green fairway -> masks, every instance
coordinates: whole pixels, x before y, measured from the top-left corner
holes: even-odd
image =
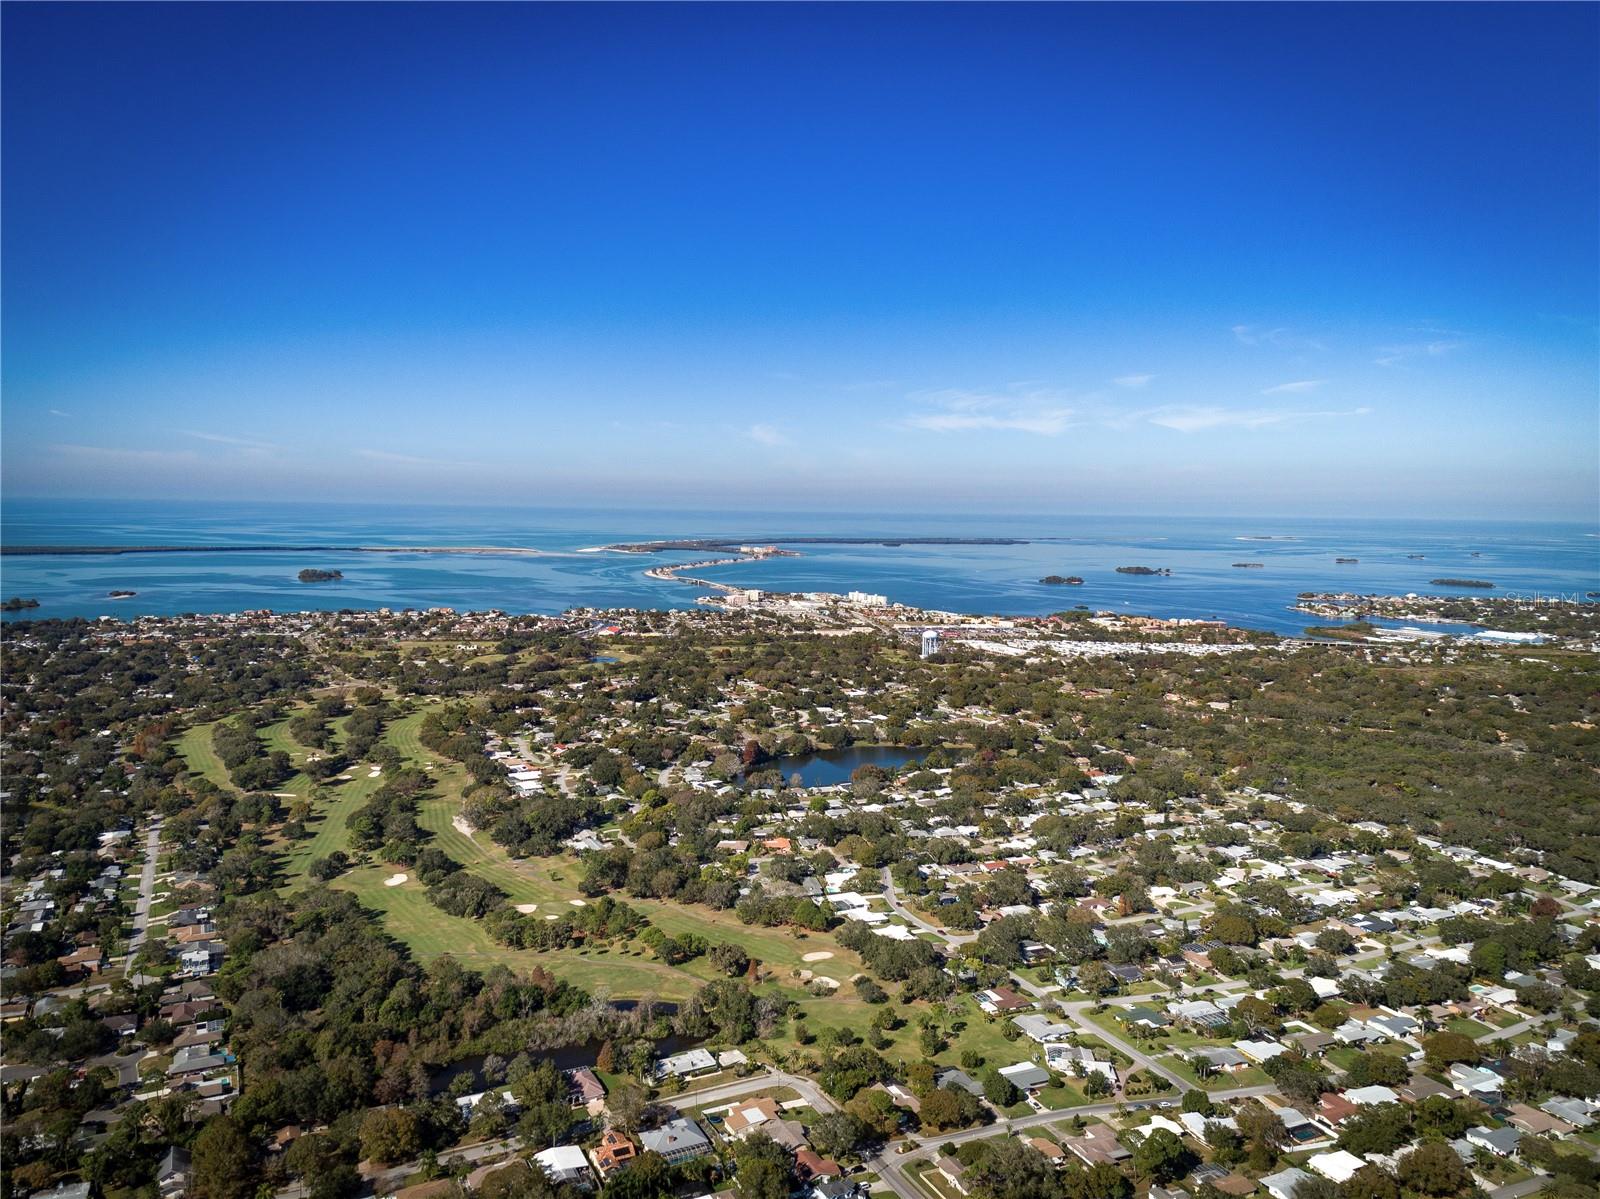
[[[698,984],[697,980],[646,956],[635,957],[622,953],[569,950],[544,951],[511,949],[494,942],[477,921],[445,914],[426,899],[426,889],[412,877],[398,886],[385,886],[385,881],[400,870],[386,866],[358,867],[336,881],[335,886],[352,891],[364,906],[380,913],[385,930],[404,943],[424,963],[447,953],[464,965],[480,971],[498,963],[522,975],[536,967],[543,967],[561,978],[592,991],[606,989],[615,997],[634,997],[651,993],[668,1000],[686,999]]]
[[[353,781],[343,784],[333,783],[334,801],[316,805],[307,823],[312,836],[289,845],[284,855],[285,885],[294,886],[304,881],[310,862],[339,850],[350,851],[350,832],[347,826],[348,816],[361,807],[382,782],[380,777],[370,777],[367,769],[363,766]]]
[[[226,768],[214,750],[212,743],[212,724],[192,726],[177,739],[176,748],[190,772],[205,778],[224,790],[236,791]]]
[[[335,882],[381,915],[385,928],[425,961],[447,952],[476,969],[499,963],[522,973],[538,965],[588,989],[603,988],[619,999],[652,993],[666,999],[683,999],[718,973],[703,957],[676,968],[657,961],[645,951],[517,950],[494,943],[478,922],[446,914],[428,902],[424,889],[414,878],[390,888],[383,882],[404,869],[378,863],[358,866]],[[534,918],[566,914],[581,897],[576,885],[582,870],[574,855],[518,860],[483,833],[456,824],[471,777],[459,763],[438,756],[421,744],[419,734],[425,710],[391,721],[382,738],[412,765],[427,769],[435,782],[418,809],[418,824],[431,835],[430,842],[470,872],[498,886],[514,905],[537,905]],[[745,926],[730,912],[622,897],[670,936],[693,932],[710,940],[738,943],[763,964],[769,986],[798,1001],[815,1023],[865,1031],[874,1010],[856,998],[848,981],[863,968],[858,956],[842,948],[832,934]],[[352,781],[332,784],[333,802],[318,804],[308,823],[314,835],[287,848],[283,858],[286,886],[301,885],[311,861],[351,846],[347,820],[382,784],[363,763],[352,767]],[[280,721],[262,732],[270,749],[282,748],[299,762],[305,755]],[[795,974],[805,969],[841,983],[837,996],[813,997]],[[894,1048],[911,1051],[915,1038],[900,1035]],[[827,953],[828,958],[807,962],[806,954]],[[307,787],[303,774],[294,781]]]

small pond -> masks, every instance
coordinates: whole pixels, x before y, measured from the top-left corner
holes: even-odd
[[[919,760],[926,751],[913,748],[890,746],[855,746],[842,749],[817,751],[809,754],[778,758],[758,764],[757,770],[778,769],[786,783],[798,775],[804,788],[823,787],[849,782],[852,772],[862,765],[874,765],[895,771],[908,762]]]

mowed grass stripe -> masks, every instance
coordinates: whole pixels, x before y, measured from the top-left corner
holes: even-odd
[[[304,880],[311,861],[339,850],[349,852],[351,837],[347,822],[350,815],[364,805],[382,783],[381,777],[370,777],[366,768],[362,768],[360,774],[349,783],[338,785],[332,802],[315,806],[307,825],[316,829],[311,839],[295,842],[285,856],[284,872],[287,883],[292,886]]]
[[[213,748],[212,739],[213,724],[191,726],[177,740],[176,747],[191,773],[198,774],[225,790],[234,792],[238,790],[233,784],[226,768]]]
[[[470,838],[454,826],[453,819],[461,813],[460,799],[430,799],[422,805],[418,823],[433,835],[435,845],[472,874],[494,884],[508,895],[512,903],[532,903],[567,906],[570,900],[581,897],[576,885],[582,871],[575,857],[515,860],[484,831],[476,831]]]
[[[334,796],[332,802],[315,805],[308,821],[308,827],[315,827],[315,832],[311,839],[294,843],[284,855],[285,884],[290,887],[304,883],[311,860],[330,855],[337,850],[350,851],[351,837],[347,822],[350,815],[365,804],[384,782],[383,776],[372,776],[369,763],[355,763],[346,772],[354,777],[344,784],[333,781],[323,789],[331,790]],[[298,794],[310,794],[310,780],[305,775],[297,775],[295,781],[306,785]],[[392,742],[386,729],[383,740]]]

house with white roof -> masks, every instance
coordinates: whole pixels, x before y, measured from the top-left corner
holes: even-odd
[[[1247,1040],[1234,1042],[1234,1048],[1255,1064],[1261,1064],[1289,1051],[1288,1047],[1277,1041],[1263,1041]]]
[[[1304,1171],[1294,1167],[1289,1167],[1281,1172],[1263,1177],[1260,1181],[1260,1186],[1275,1199],[1295,1199],[1295,1192],[1302,1184],[1311,1180],[1313,1176]]]
[[[1370,1085],[1349,1089],[1343,1092],[1343,1096],[1348,1102],[1361,1106],[1371,1106],[1399,1102],[1400,1097],[1397,1092],[1388,1087],[1379,1085]]]
[[[586,1190],[592,1188],[595,1180],[589,1163],[582,1149],[571,1144],[551,1147],[534,1154],[533,1159],[554,1184],[571,1184]]]
[[[1309,1169],[1336,1183],[1341,1184],[1347,1181],[1366,1165],[1364,1159],[1343,1149],[1336,1150],[1315,1154],[1307,1160],[1306,1165]]]

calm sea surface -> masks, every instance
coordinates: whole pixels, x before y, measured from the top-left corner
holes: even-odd
[[[274,552],[0,557],[0,594],[39,599],[29,618],[234,611],[443,606],[554,614],[575,606],[690,607],[699,591],[691,585],[650,580],[641,572],[653,562],[695,560],[696,554],[629,555],[580,551],[611,542],[705,536],[777,541],[786,536],[990,536],[1028,539],[1014,546],[797,546],[803,556],[737,564],[704,572],[731,583],[772,590],[869,591],[913,605],[962,612],[1033,616],[1077,605],[1168,617],[1220,618],[1244,626],[1297,634],[1312,620],[1287,609],[1301,590],[1444,593],[1428,580],[1444,576],[1491,579],[1496,594],[1537,592],[1579,598],[1600,589],[1600,538],[1593,527],[1542,523],[1170,517],[917,516],[426,507],[10,501],[0,513],[0,534],[6,544],[515,546],[540,550],[540,556]],[[305,567],[342,570],[343,580],[303,585],[295,576]],[[1171,577],[1118,575],[1116,566],[1170,568]],[[1050,574],[1083,576],[1082,587],[1046,586],[1036,580]],[[109,599],[113,589],[137,591],[132,599]],[[1261,569],[1235,569],[1234,562],[1260,562]]]

